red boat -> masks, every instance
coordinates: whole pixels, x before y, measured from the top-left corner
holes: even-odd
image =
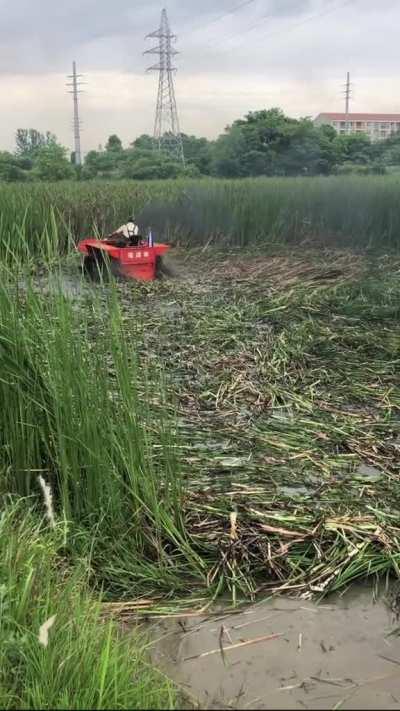
[[[131,238],[116,234],[104,239],[88,238],[81,241],[78,245],[78,249],[84,256],[83,268],[85,273],[94,278],[98,277],[109,269],[116,276],[122,276],[126,278],[147,281],[153,280],[162,274],[166,273],[162,263],[162,257],[171,247],[166,244],[154,244],[151,231],[147,239],[137,236]]]

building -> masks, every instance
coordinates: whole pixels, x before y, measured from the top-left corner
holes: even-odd
[[[340,134],[366,133],[372,141],[384,140],[400,130],[400,114],[384,114],[350,113],[346,115],[345,113],[320,113],[313,122],[317,125],[329,124]]]

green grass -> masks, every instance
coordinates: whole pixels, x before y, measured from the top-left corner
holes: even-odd
[[[122,636],[114,622],[105,622],[101,615],[100,605],[89,591],[84,560],[71,571],[62,549],[62,531],[57,531],[50,535],[24,503],[3,505],[0,521],[0,706],[4,709],[143,709],[175,708],[175,693],[171,684],[160,674],[150,667],[144,651],[146,641],[137,633],[131,632]],[[48,634],[48,643],[46,647],[39,642],[39,632],[42,625],[54,615],[56,619]]]

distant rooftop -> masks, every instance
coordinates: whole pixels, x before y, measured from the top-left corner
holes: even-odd
[[[359,121],[363,122],[368,121],[396,122],[400,122],[400,113],[393,114],[375,113],[349,113],[347,116],[346,113],[339,113],[323,112],[318,115],[315,120],[320,120],[325,119],[329,121]]]

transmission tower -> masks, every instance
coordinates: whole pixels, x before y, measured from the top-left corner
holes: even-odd
[[[346,129],[346,133],[349,133],[349,121],[350,105],[350,101],[352,93],[352,85],[350,79],[350,74],[351,73],[347,72],[347,77],[346,81],[344,94],[345,98],[345,117]]]
[[[159,38],[159,45],[145,52],[145,54],[157,54],[159,58],[159,63],[150,67],[146,71],[159,71],[159,81],[154,133],[154,137],[159,150],[167,152],[177,160],[185,163],[182,140],[179,123],[175,93],[173,75],[177,70],[172,65],[172,57],[179,53],[171,46],[176,40],[176,36],[171,33],[166,10],[162,9],[160,28],[145,38]]]
[[[81,128],[81,123],[79,115],[79,105],[78,96],[81,92],[80,87],[82,83],[80,79],[83,75],[77,74],[76,63],[74,60],[73,65],[73,73],[67,77],[73,80],[66,85],[72,87],[72,90],[68,92],[73,95],[73,100],[74,114],[73,121],[74,141],[75,161],[75,165],[79,166],[82,165],[81,140],[80,136]]]

